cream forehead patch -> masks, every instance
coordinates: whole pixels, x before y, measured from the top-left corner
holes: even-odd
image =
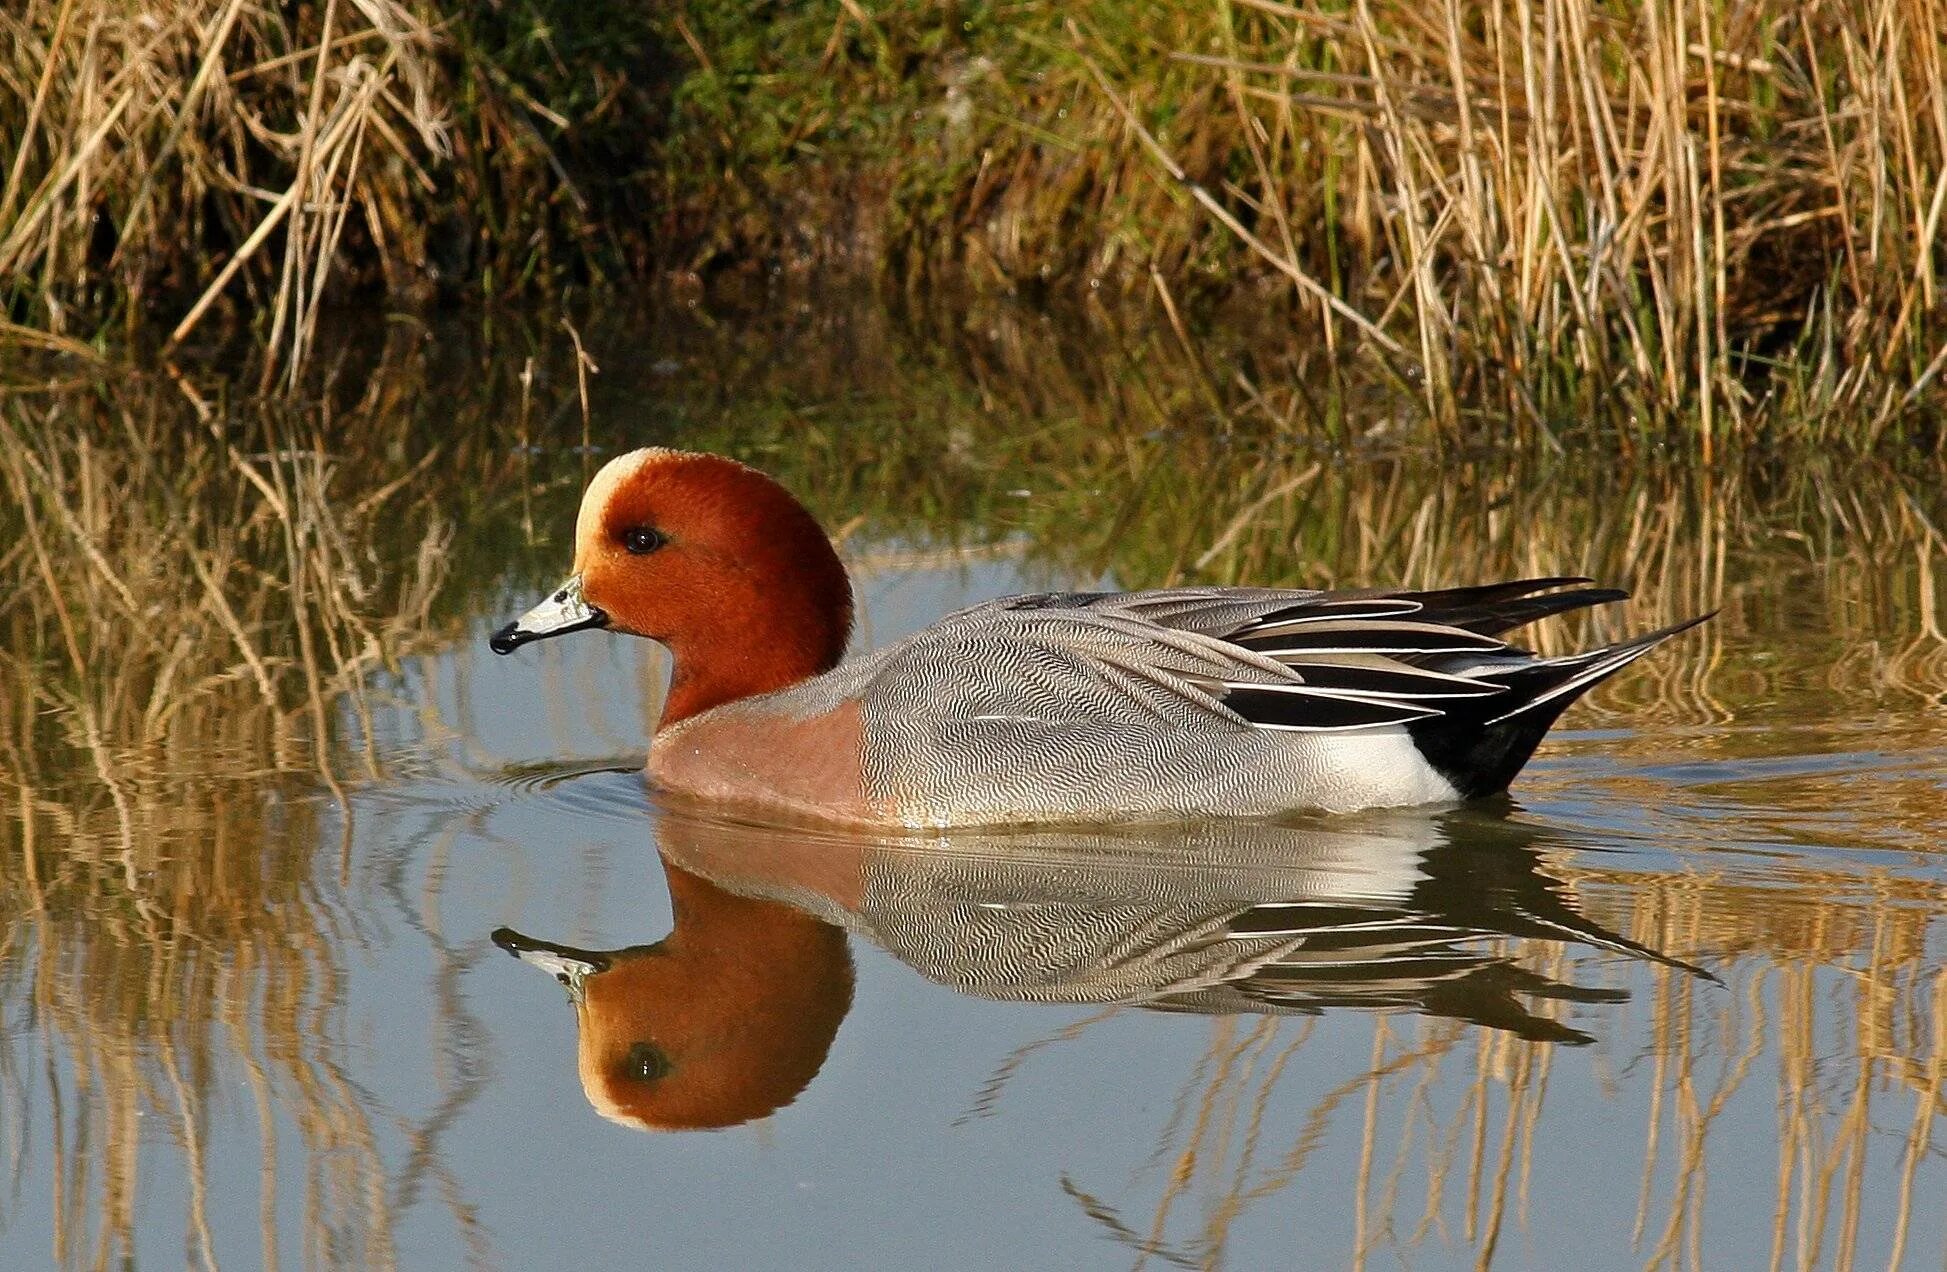
[[[578,569],[599,533],[603,511],[617,489],[636,476],[650,463],[671,453],[663,448],[643,448],[614,457],[597,472],[584,493],[578,514],[575,535],[575,561]]]

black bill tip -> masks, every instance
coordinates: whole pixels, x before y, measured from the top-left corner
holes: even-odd
[[[583,977],[607,970],[612,964],[611,955],[606,952],[582,949],[527,936],[506,926],[493,931],[490,938],[496,946],[525,963],[543,970],[566,984],[573,985]]]
[[[578,631],[606,628],[609,622],[608,615],[600,609],[580,602],[578,597],[574,598],[573,608],[565,611],[562,602],[563,593],[557,593],[555,597],[493,633],[489,640],[489,647],[497,654],[506,655],[529,643]]]

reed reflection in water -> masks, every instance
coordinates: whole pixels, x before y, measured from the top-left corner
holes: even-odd
[[[515,330],[346,353],[309,405],[231,408],[210,382],[34,386],[0,400],[0,1004],[0,1266],[629,1264],[623,1250],[752,1266],[904,1260],[979,1266],[1285,1260],[1600,1266],[1939,1266],[1943,1232],[1943,811],[1947,803],[1942,487],[1929,470],[1827,472],[1813,456],[1698,475],[1646,459],[1425,453],[1303,426],[1302,383],[1259,354],[1239,360],[1250,392],[1207,375],[1154,333],[1110,327],[1081,344],[1016,315],[961,338],[811,314],[750,324],[583,332],[600,366],[585,422],[566,340]],[[866,643],[890,638],[968,600],[1031,587],[1192,581],[1420,585],[1582,571],[1639,592],[1618,630],[1723,606],[1715,623],[1576,708],[1498,817],[1470,811],[1394,826],[1293,823],[1247,852],[1202,828],[1168,843],[1019,841],[978,853],[882,844],[857,853],[662,817],[632,776],[659,701],[654,651],[607,638],[494,663],[480,639],[513,598],[552,581],[587,467],[604,447],[668,440],[743,454],[807,494],[859,573]],[[744,1129],[648,1137],[613,1129],[589,1111],[560,994],[492,948],[502,925],[596,951],[696,926],[710,899],[774,917],[791,984],[726,973],[712,994],[792,992],[775,1016],[823,1028],[743,1111]],[[1263,909],[1288,926],[1131,963],[1158,933]],[[1062,957],[1008,957],[1011,916],[1032,914]],[[568,1171],[587,1223],[568,1225],[533,1162]],[[1330,897],[1332,935],[1292,933]],[[1176,887],[1128,897],[1127,881],[1161,875]],[[673,918],[652,847],[672,862]],[[1708,968],[1721,987],[1647,953]]]

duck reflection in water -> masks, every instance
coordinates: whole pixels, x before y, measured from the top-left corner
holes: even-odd
[[[580,1079],[592,1105],[611,1120],[648,1129],[718,1128],[753,1120],[791,1102],[817,1073],[851,1001],[854,976],[846,932],[861,934],[927,978],[972,996],[1027,1002],[1118,1005],[1207,1014],[1311,1014],[1334,1007],[1413,1010],[1543,1042],[1586,1044],[1591,1036],[1541,1009],[1539,1004],[1621,1002],[1625,991],[1571,984],[1523,967],[1508,939],[1568,942],[1712,976],[1590,922],[1541,866],[1550,831],[1477,809],[1435,814],[1402,810],[1314,824],[1228,821],[1179,826],[1010,831],[922,841],[859,837],[664,816],[658,841],[672,901],[673,931],[655,944],[601,951],[572,948],[500,928],[493,937],[502,948],[562,980],[577,1011]]]

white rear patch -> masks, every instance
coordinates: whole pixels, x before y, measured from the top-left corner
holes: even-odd
[[[1294,797],[1288,807],[1308,807],[1334,812],[1348,812],[1360,809],[1458,801],[1461,794],[1426,760],[1405,729],[1377,729],[1358,732],[1305,736],[1288,733],[1299,753],[1291,771]]]

